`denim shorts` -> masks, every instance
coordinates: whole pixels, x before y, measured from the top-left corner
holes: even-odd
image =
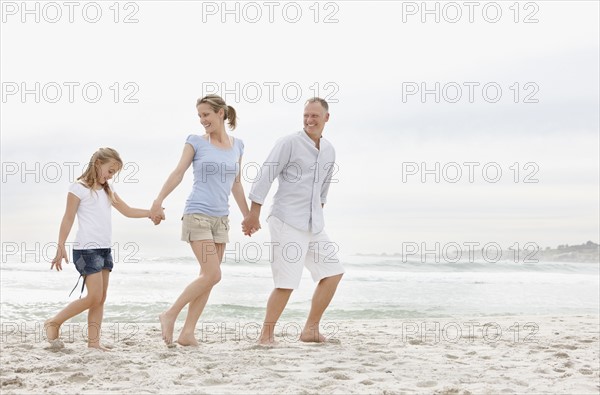
[[[73,262],[78,272],[83,276],[90,275],[101,271],[105,269],[112,271],[113,267],[113,260],[110,248],[101,248],[99,249],[91,249],[73,250]]]

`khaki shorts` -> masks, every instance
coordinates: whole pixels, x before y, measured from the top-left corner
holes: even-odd
[[[225,243],[229,242],[228,234],[229,228],[229,221],[227,216],[215,217],[198,213],[187,214],[182,217],[182,233],[181,240],[188,242],[202,240],[212,240],[216,243]]]

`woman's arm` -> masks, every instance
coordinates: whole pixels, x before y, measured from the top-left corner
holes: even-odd
[[[133,208],[129,206],[119,197],[117,193],[114,193],[116,203],[113,203],[113,207],[119,211],[123,216],[130,218],[150,218],[150,210],[141,209],[137,208]]]
[[[165,218],[164,212],[162,206],[164,200],[181,182],[185,173],[191,164],[195,154],[194,148],[189,144],[185,144],[183,152],[179,162],[177,166],[169,176],[163,186],[158,196],[154,201],[150,211],[150,216],[154,223],[156,224]]]
[[[66,209],[62,220],[59,232],[59,237],[56,255],[55,256],[51,263],[51,268],[52,270],[55,266],[57,271],[62,270],[62,261],[64,258],[67,263],[69,262],[65,246],[66,240],[73,225],[80,201],[80,199],[72,193],[68,193]]]
[[[239,162],[239,167],[240,171],[236,177],[232,187],[232,193],[241,212],[244,218],[249,214],[249,210],[247,202],[245,196],[243,186],[241,182],[242,162],[241,156]]]

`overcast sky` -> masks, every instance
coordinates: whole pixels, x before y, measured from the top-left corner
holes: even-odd
[[[277,138],[301,129],[304,100],[316,94],[329,99],[331,116],[323,134],[336,146],[338,167],[325,210],[327,231],[345,256],[360,252],[399,252],[403,243],[497,243],[503,248],[532,242],[542,247],[599,240],[599,5],[593,1],[477,2],[471,9],[463,2],[427,2],[427,11],[420,2],[367,1],[303,2],[227,2],[226,10],[222,2],[140,1],[128,2],[76,2],[71,7],[63,3],[29,2],[25,11],[22,2],[2,2],[1,51],[2,108],[1,115],[2,190],[1,205],[3,252],[7,243],[33,245],[56,242],[69,184],[99,146],[117,148],[126,164],[115,186],[122,198],[132,206],[148,208],[179,159],[187,134],[202,133],[195,109],[196,99],[208,93],[221,94],[239,113],[239,127],[231,134],[245,141],[244,163],[262,163]],[[180,218],[192,181],[190,170],[182,183],[165,202],[168,220],[156,228],[147,220],[132,220],[113,213],[113,243],[135,243],[143,256],[187,256],[192,251],[180,240]],[[242,216],[231,198],[232,243],[247,243],[239,228]],[[251,240],[263,244],[269,237],[264,209],[263,229]],[[254,165],[246,167],[244,186],[249,193]]]

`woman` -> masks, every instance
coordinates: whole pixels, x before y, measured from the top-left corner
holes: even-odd
[[[173,343],[174,324],[180,311],[189,303],[188,314],[183,328],[176,342],[184,346],[197,346],[198,343],[194,335],[196,324],[206,304],[212,289],[221,279],[220,265],[228,238],[229,225],[228,216],[229,212],[228,198],[231,191],[245,219],[249,212],[240,178],[241,163],[244,146],[242,140],[229,136],[225,129],[225,120],[232,131],[236,126],[236,113],[233,107],[227,105],[223,99],[216,95],[210,95],[198,100],[196,106],[201,123],[205,129],[205,135],[188,135],[179,164],[167,179],[151,209],[151,217],[156,224],[165,218],[162,208],[163,201],[180,183],[187,169],[193,164],[194,180],[192,192],[186,202],[183,219],[182,240],[188,242],[200,264],[200,275],[187,286],[172,306],[159,316],[163,339],[168,346]]]

